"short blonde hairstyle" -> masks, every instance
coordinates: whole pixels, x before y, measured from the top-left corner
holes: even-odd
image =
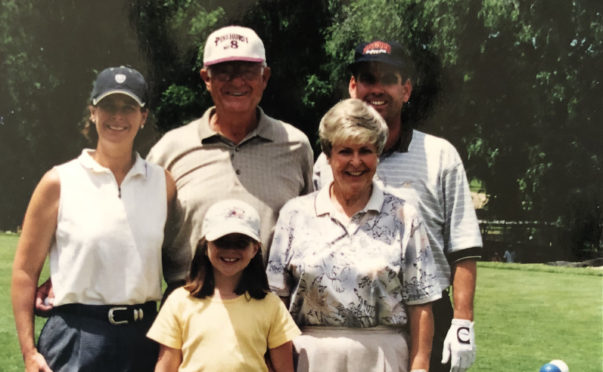
[[[350,98],[339,102],[330,109],[323,117],[320,122],[319,129],[319,139],[322,151],[330,158],[333,145],[341,144],[347,142],[352,142],[358,144],[370,144],[376,147],[378,156],[382,153],[388,136],[388,128],[386,122],[374,108],[359,99],[354,99]]]

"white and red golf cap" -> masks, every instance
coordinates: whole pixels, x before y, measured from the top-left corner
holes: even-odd
[[[265,49],[263,43],[255,31],[249,28],[240,26],[228,26],[219,29],[211,33],[207,39],[205,44],[203,61],[205,66],[209,66],[220,63],[233,61],[262,62],[266,62]]]

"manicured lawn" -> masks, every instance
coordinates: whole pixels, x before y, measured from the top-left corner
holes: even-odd
[[[478,358],[471,372],[521,372],[538,371],[541,365],[553,359],[563,359],[569,366],[571,372],[603,372],[603,270],[576,268],[561,268],[542,265],[511,264],[479,262],[478,285],[476,300],[476,333],[478,349]],[[17,235],[0,234],[0,346],[0,371],[22,371],[22,362],[15,331],[10,300],[10,281],[12,262],[17,241]],[[38,318],[36,328],[40,331],[43,320]],[[42,277],[47,278],[47,270]]]
[[[13,258],[18,239],[17,235],[0,233],[0,346],[0,371],[6,372],[19,371],[23,371],[23,365],[14,323],[10,295],[10,287]],[[36,330],[39,332],[44,323],[44,319],[36,318]],[[46,266],[42,273],[42,278],[47,278],[49,273]]]
[[[583,268],[562,268],[539,265],[488,263],[479,263],[478,276],[478,288],[476,300],[476,331],[478,355],[475,367],[470,371],[538,371],[541,365],[553,359],[562,359],[568,364],[571,372],[603,372],[603,271]]]

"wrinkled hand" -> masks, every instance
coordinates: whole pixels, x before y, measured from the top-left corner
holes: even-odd
[[[49,279],[39,286],[36,291],[34,311],[37,316],[48,317],[51,309],[52,311],[54,300],[54,294],[51,279]]]
[[[451,360],[451,372],[464,372],[475,362],[476,350],[474,328],[474,322],[464,319],[453,319],[450,327],[447,333],[444,343],[444,347],[442,355],[442,363],[444,364]]]
[[[25,370],[27,372],[52,372],[51,368],[48,365],[44,357],[40,353],[36,352],[28,357],[24,358]]]

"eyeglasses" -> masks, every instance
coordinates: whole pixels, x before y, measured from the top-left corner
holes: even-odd
[[[368,72],[359,72],[356,76],[356,80],[362,84],[371,85],[377,84],[378,82],[382,85],[389,86],[397,84],[400,82],[399,75],[394,72],[385,72],[376,76],[375,74]]]
[[[230,81],[238,77],[239,77],[246,81],[251,81],[257,79],[263,72],[263,66],[255,64],[251,65],[231,64],[225,64],[223,65],[218,65],[210,67],[209,71],[210,73],[210,77],[217,79],[218,81],[225,82]]]

